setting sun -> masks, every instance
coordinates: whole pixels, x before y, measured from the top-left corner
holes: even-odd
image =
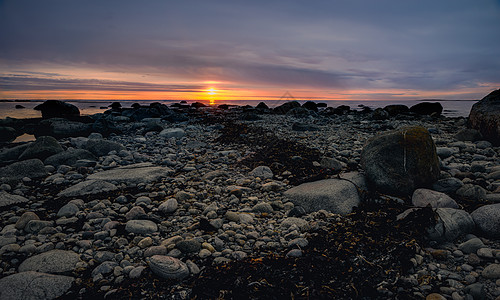
[[[207,89],[207,93],[210,95],[215,95],[217,91],[215,88],[211,87]]]

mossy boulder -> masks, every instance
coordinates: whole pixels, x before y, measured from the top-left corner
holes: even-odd
[[[433,183],[437,181],[440,171],[438,158],[435,145],[429,133],[424,127],[418,126],[406,127],[394,131],[383,133],[372,138],[368,141],[363,150],[361,156],[361,164],[366,173],[367,180],[370,187],[382,193],[400,196],[409,196],[418,188],[430,187]]]

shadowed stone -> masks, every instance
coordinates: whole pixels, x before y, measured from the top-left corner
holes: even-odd
[[[73,277],[28,271],[14,274],[0,279],[0,299],[21,299],[25,300],[38,299],[54,299],[60,297],[70,289],[74,281]]]

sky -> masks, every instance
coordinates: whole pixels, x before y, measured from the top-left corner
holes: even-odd
[[[480,99],[493,90],[500,88],[500,1],[424,0],[352,0],[222,1],[218,0],[176,1],[160,0],[136,1],[0,0],[0,99],[131,99],[159,100],[163,99],[211,101],[227,99],[277,100],[287,91],[298,99],[315,100]]]

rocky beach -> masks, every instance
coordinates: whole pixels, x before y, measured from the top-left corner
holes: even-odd
[[[81,117],[77,107],[58,101],[48,101],[41,105],[42,119],[0,119],[0,299],[417,299],[500,299],[500,89],[475,104],[469,117],[444,117],[441,104],[423,103],[410,107],[399,105],[356,111],[347,106],[329,107],[313,102],[288,102],[270,110],[264,103],[255,106],[206,106],[201,103],[123,107],[117,102],[103,114]],[[35,135],[36,141],[12,143],[21,134]]]

